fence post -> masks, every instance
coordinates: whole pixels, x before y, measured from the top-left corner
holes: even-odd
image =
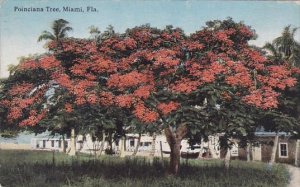
[[[160,141],[160,150],[161,154],[162,166],[164,167],[163,153],[162,146],[162,141]]]
[[[295,166],[300,166],[300,140],[297,140],[296,144],[295,159]]]

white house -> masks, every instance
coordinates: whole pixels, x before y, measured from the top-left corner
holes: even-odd
[[[213,158],[220,158],[220,153],[219,140],[218,136],[210,136],[208,142],[203,142],[194,146],[190,146],[187,140],[183,140],[181,144],[181,152],[184,154],[188,154],[197,153],[200,157],[204,156],[205,158],[209,151],[214,151]],[[56,138],[31,138],[31,148],[37,150],[51,150],[62,151],[63,147],[63,142],[62,138],[54,137]],[[94,154],[101,147],[102,143],[101,141],[93,141],[90,135],[83,136],[79,135],[76,139],[76,150],[79,152]],[[164,135],[157,135],[155,139],[155,151],[154,156],[160,156],[162,152],[164,156],[168,156],[170,152],[170,148]],[[150,154],[153,148],[152,144],[153,142],[153,137],[145,134],[141,136],[138,151],[138,155],[145,155]],[[136,148],[138,141],[138,134],[127,134],[125,141],[125,150],[129,155],[133,153]],[[119,140],[112,143],[112,148],[115,153],[119,153],[120,149],[119,144]],[[68,151],[70,143],[70,139],[65,139],[65,145]],[[108,142],[104,142],[104,149],[108,148],[109,145]]]

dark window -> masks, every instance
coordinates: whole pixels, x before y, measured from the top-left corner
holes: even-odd
[[[54,140],[51,140],[51,147],[54,147]]]
[[[58,140],[58,145],[60,149],[61,147],[61,142],[62,141]]]
[[[287,157],[288,156],[288,152],[287,143],[280,143],[280,151],[279,149],[280,153],[280,157]]]
[[[144,146],[150,146],[151,144],[151,142],[144,142]]]
[[[133,147],[134,145],[134,140],[130,140],[130,146]]]
[[[43,140],[43,148],[47,147],[46,146],[46,140]]]

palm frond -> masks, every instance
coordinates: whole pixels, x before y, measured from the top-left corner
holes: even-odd
[[[74,30],[72,29],[74,28],[70,27],[66,26],[68,27],[64,27],[60,32],[58,36],[58,38],[63,38],[67,36],[67,32]]]
[[[39,42],[43,40],[54,40],[55,38],[55,37],[51,32],[47,31],[43,31],[41,35],[39,36],[38,41]]]

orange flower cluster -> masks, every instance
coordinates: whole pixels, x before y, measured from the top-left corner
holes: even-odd
[[[253,37],[254,33],[247,27],[246,26],[242,26],[239,28],[239,32],[244,36],[249,38]]]
[[[257,80],[258,80],[265,85],[273,88],[277,88],[283,90],[287,87],[291,87],[295,85],[297,81],[296,79],[292,77],[284,78],[276,78],[268,76],[259,75],[257,76]],[[274,75],[277,76],[279,75]]]
[[[58,67],[60,67],[61,64],[60,63],[54,56],[45,56],[38,60],[30,59],[31,60],[27,60],[21,63],[18,67],[18,69],[22,71],[23,70],[33,70],[39,68],[46,70],[49,70]]]
[[[116,96],[115,99],[115,104],[120,107],[126,108],[130,108],[133,103],[133,100],[132,95],[119,95],[121,96]]]
[[[173,84],[170,86],[171,90],[175,92],[186,93],[191,93],[191,92],[196,90],[201,84],[199,81],[194,81],[188,78],[183,78],[175,82],[175,84]]]
[[[263,88],[255,90],[254,90],[248,95],[244,96],[242,100],[246,103],[250,105],[253,105],[260,108],[265,109],[277,108],[278,104],[278,102],[277,97],[280,95],[269,87],[263,87]]]
[[[115,44],[114,47],[117,50],[124,51],[128,50],[132,50],[136,48],[137,47],[137,43],[134,39],[130,38],[126,38],[122,41],[120,41]]]
[[[198,42],[192,41],[185,44],[185,45],[190,52],[195,52],[203,49],[204,47],[204,45]]]
[[[245,48],[241,50],[242,55],[243,55],[247,58],[248,62],[246,63],[248,63],[250,67],[254,67],[257,70],[264,70],[265,66],[265,65],[267,62],[267,61],[266,57],[265,57],[259,53],[259,52],[249,48]]]
[[[1,100],[0,101],[0,106],[5,106],[3,107],[9,108],[11,104],[11,102],[9,100],[5,99]]]
[[[233,45],[233,41],[232,41],[228,38],[227,33],[223,31],[220,31],[216,33],[215,36],[218,41],[224,42],[227,46],[231,46]]]
[[[77,96],[75,100],[75,103],[79,106],[85,104],[87,102],[85,98],[81,96]]]
[[[166,103],[159,103],[157,107],[159,111],[161,111],[163,115],[167,115],[173,111],[177,110],[179,108],[180,104],[176,102],[170,101],[172,102]]]
[[[139,29],[135,30],[132,34],[133,39],[139,43],[145,44],[146,43],[150,41],[151,39],[151,35],[152,35],[149,29],[145,28],[147,29]]]
[[[93,94],[89,94],[87,100],[87,102],[93,105],[97,103],[98,99],[99,98],[95,95],[97,94],[91,93]]]
[[[108,92],[101,92],[99,96],[99,103],[104,106],[109,106],[113,105],[114,101],[113,102],[114,98],[114,97],[112,93]]]
[[[146,107],[145,106],[143,103],[138,103],[135,107],[134,111],[133,112],[136,117],[140,120],[145,123],[149,123],[157,121],[159,116],[157,112],[153,111]]]
[[[62,45],[61,47],[64,52],[66,52],[78,55],[87,55],[87,54],[91,55],[97,53],[96,44],[94,41],[90,42],[92,41],[77,39],[73,39],[67,38],[62,41]]]
[[[97,73],[109,72],[108,73],[116,72],[117,68],[115,63],[108,59],[105,59],[101,57],[98,57],[91,66],[91,69]]]
[[[174,56],[178,53],[175,51],[166,49],[162,49],[162,50],[157,51],[153,53],[153,58],[155,59],[154,66],[157,68],[162,66],[166,68],[173,68],[178,66],[180,62],[180,60]]]
[[[72,90],[73,86],[72,85],[73,83],[68,75],[63,73],[57,72],[56,72],[52,74],[52,78],[61,86],[64,87],[69,90]]]
[[[153,79],[153,77],[151,75],[138,72],[139,71],[132,71],[124,75],[116,74],[111,75],[107,83],[107,84],[110,88],[115,87],[120,89],[121,90],[125,88],[137,86],[141,84],[146,84],[152,81]]]
[[[33,84],[29,83],[20,83],[22,84],[17,84],[12,86],[12,87],[9,91],[8,93],[12,96],[18,96],[28,94],[31,92],[34,87]]]
[[[73,108],[71,104],[70,103],[66,103],[64,107],[66,112],[69,113],[71,113],[73,110]]]
[[[22,71],[23,70],[30,70],[37,69],[39,66],[38,62],[36,60],[30,59],[31,60],[27,60],[23,62],[22,61],[18,67],[18,69]]]
[[[19,119],[23,114],[22,112],[22,108],[18,107],[13,107],[11,108],[10,109],[8,115],[8,120],[11,122],[13,120]]]
[[[151,91],[155,90],[153,89],[155,88],[151,85],[146,85],[148,86],[142,86],[135,90],[133,94],[135,96],[142,99],[147,99],[150,95]]]
[[[174,42],[175,41],[181,39],[181,35],[182,35],[179,30],[175,30],[177,31],[174,31],[170,33],[164,32],[161,34],[161,38],[166,41]]]
[[[89,63],[85,61],[81,60],[80,60],[78,64],[73,65],[70,69],[73,74],[79,76],[85,76],[87,74],[87,70],[89,67]]]
[[[54,56],[48,56],[41,58],[39,61],[39,67],[43,69],[47,70],[58,67],[60,66],[60,62],[57,60],[56,59]]]
[[[36,114],[29,116],[30,117],[24,120],[19,123],[19,126],[34,126],[38,124],[46,115],[46,110],[43,110],[40,114]]]

